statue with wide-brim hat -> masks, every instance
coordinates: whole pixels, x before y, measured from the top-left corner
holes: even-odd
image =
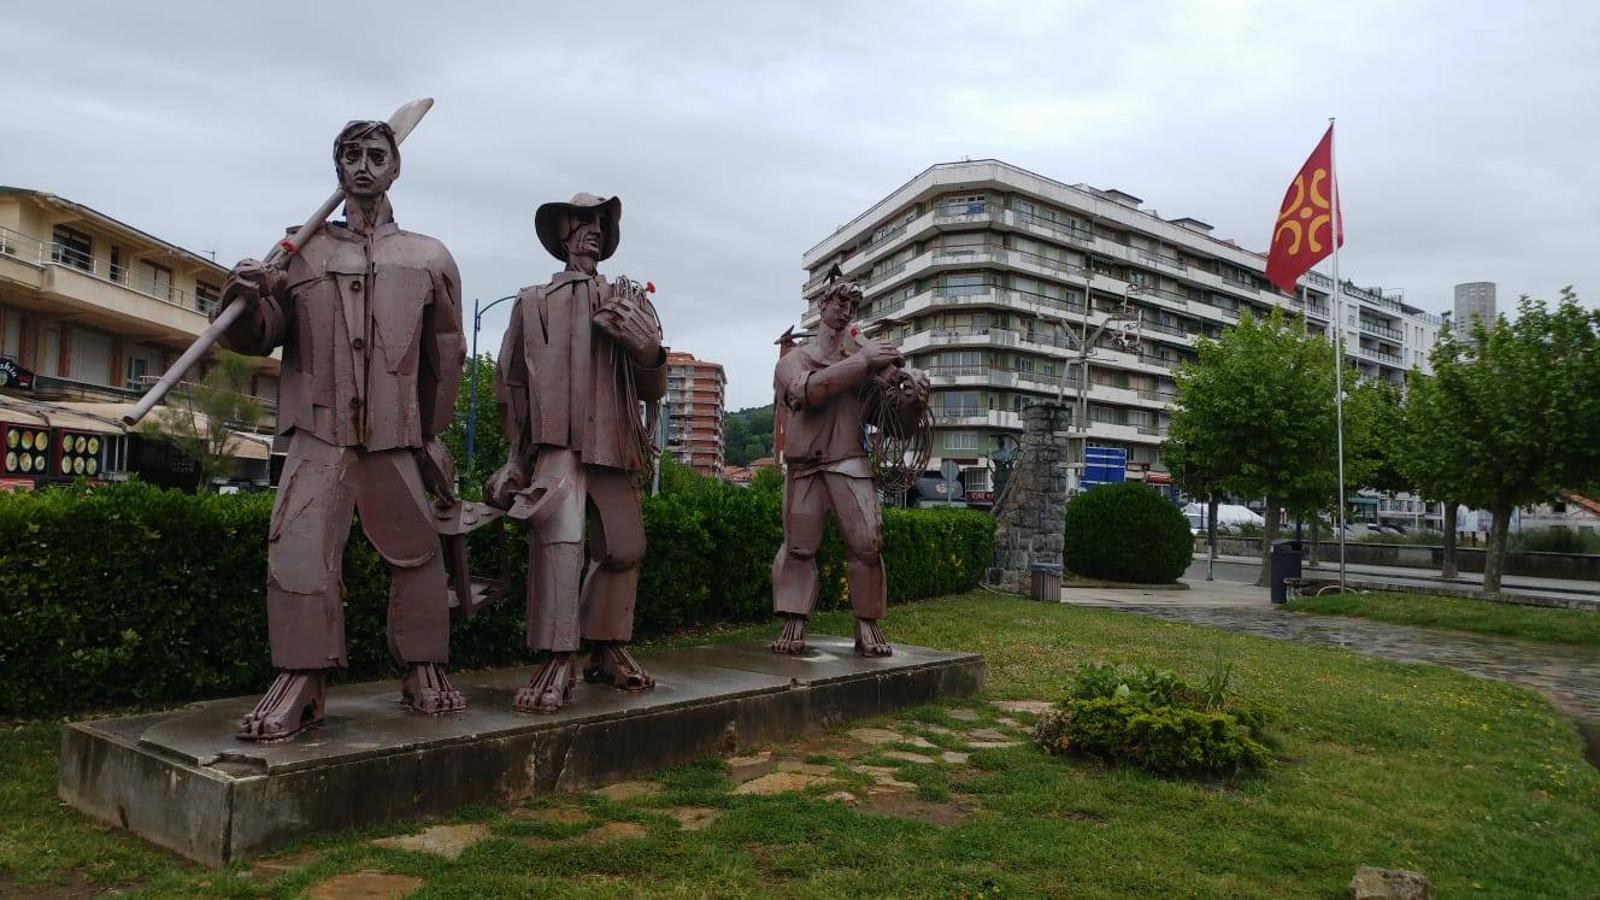
[[[534,220],[539,241],[565,265],[548,282],[523,289],[518,295],[496,365],[496,396],[508,448],[507,461],[488,481],[486,500],[528,526],[527,643],[538,659],[530,681],[513,696],[512,710],[529,713],[552,713],[569,703],[576,678],[628,691],[650,690],[656,683],[629,651],[640,567],[646,548],[638,485],[656,453],[640,409],[665,395],[667,367],[659,320],[646,294],[651,289],[626,278],[606,279],[596,269],[618,246],[621,205],[618,198],[579,193],[569,202],[540,205]]]
[[[597,261],[603,261],[613,255],[619,243],[621,207],[620,199],[614,196],[606,198],[580,191],[568,202],[549,202],[538,207],[535,216],[536,235],[545,249],[558,259],[567,262],[568,257],[564,242],[576,219],[593,215],[600,226],[601,243]]]

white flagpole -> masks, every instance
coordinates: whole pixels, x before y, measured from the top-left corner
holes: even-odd
[[[1336,391],[1336,430],[1338,497],[1339,582],[1341,594],[1346,590],[1346,563],[1344,450],[1342,420],[1343,391],[1342,380],[1346,342],[1343,331],[1343,316],[1342,288],[1339,277],[1339,248],[1341,232],[1340,206],[1335,153],[1334,118],[1329,117],[1331,208],[1331,219],[1333,299],[1331,311],[1334,317],[1334,328]]]

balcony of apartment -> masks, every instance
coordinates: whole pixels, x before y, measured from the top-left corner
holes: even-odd
[[[1382,322],[1362,317],[1359,321],[1359,328],[1362,333],[1385,339],[1398,345],[1403,342],[1404,335],[1400,330]]]
[[[939,426],[1000,428],[1021,431],[1022,425],[1020,413],[1002,410],[991,410],[973,406],[948,407],[935,404],[931,409],[935,424]]]
[[[170,278],[162,279],[99,260],[70,245],[41,240],[9,229],[0,228],[0,277],[33,289],[51,301],[51,306],[72,311],[75,322],[125,336],[188,340],[198,335],[208,324],[207,314],[216,300],[185,291],[172,284]]]
[[[1024,233],[1053,240],[1060,241],[1086,249],[1093,249],[1097,243],[1092,230],[1085,226],[1068,221],[1064,222],[1015,209],[1006,209],[999,222],[1008,228]]]
[[[1359,346],[1359,355],[1362,359],[1397,368],[1404,368],[1404,358],[1397,353],[1384,350],[1376,346],[1363,345]]]
[[[992,327],[981,326],[973,327],[933,328],[912,333],[899,343],[901,351],[908,354],[931,347],[1015,347],[1019,345],[1019,337],[1016,332]]]
[[[1135,387],[1127,387],[1101,382],[1092,382],[1087,395],[1090,400],[1149,408],[1166,408],[1172,403],[1173,397],[1171,392]]]
[[[1192,347],[1196,335],[1183,327],[1178,325],[1156,321],[1147,318],[1140,321],[1139,327],[1142,335],[1186,347]]]

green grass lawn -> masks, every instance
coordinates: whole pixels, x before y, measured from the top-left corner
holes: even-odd
[[[1155,664],[1198,682],[1220,651],[1235,662],[1236,688],[1277,711],[1280,762],[1262,774],[1212,783],[1180,782],[1048,756],[1030,744],[976,751],[964,766],[898,764],[898,778],[915,783],[918,802],[961,804],[971,816],[949,828],[824,800],[841,782],[769,797],[736,795],[726,763],[710,759],[659,774],[660,794],[619,802],[592,794],[536,800],[586,822],[538,820],[526,810],[467,808],[446,821],[483,824],[490,834],[454,861],[370,844],[370,837],[417,831],[416,823],[307,840],[286,851],[298,864],[270,872],[242,864],[209,872],[62,808],[55,798],[57,724],[30,722],[0,735],[0,894],[123,887],[157,896],[299,896],[332,875],[365,870],[414,875],[425,882],[414,898],[650,895],[723,896],[1129,896],[1338,897],[1361,864],[1425,872],[1441,897],[1594,897],[1600,886],[1600,774],[1585,763],[1574,727],[1529,690],[1425,665],[1410,665],[1102,610],[975,594],[894,608],[887,624],[895,641],[982,651],[990,664],[986,699],[1054,699],[1081,661]],[[951,706],[968,705],[995,728],[1003,713],[980,701],[907,711],[878,723],[953,749]],[[643,835],[593,847],[576,836],[603,821],[637,822]],[[826,739],[788,750],[813,765],[835,765],[842,784],[855,778]],[[721,814],[704,830],[684,831],[666,811],[687,804]],[[821,616],[819,631],[847,634],[844,614]],[[717,641],[768,635],[766,627],[718,632]],[[895,766],[872,747],[860,761]]]
[[[1445,628],[1555,643],[1600,646],[1600,614],[1586,611],[1526,606],[1497,602],[1412,593],[1349,593],[1291,600],[1286,607],[1293,611],[1358,617],[1399,624]]]

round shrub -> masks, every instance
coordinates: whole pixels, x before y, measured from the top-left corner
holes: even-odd
[[[1177,507],[1148,485],[1130,482],[1097,486],[1069,500],[1065,515],[1064,546],[1065,566],[1072,572],[1086,577],[1133,583],[1173,583],[1183,574],[1193,557],[1193,538],[1186,518]]]

